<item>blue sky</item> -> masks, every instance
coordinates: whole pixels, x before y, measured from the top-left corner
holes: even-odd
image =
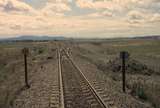
[[[20,35],[44,35],[57,36],[57,35],[69,37],[82,37],[86,38],[95,37],[99,38],[104,37],[108,38],[113,37],[124,37],[139,36],[152,35],[156,35],[160,34],[159,28],[160,22],[160,0],[0,0],[0,38],[5,37],[10,37]]]

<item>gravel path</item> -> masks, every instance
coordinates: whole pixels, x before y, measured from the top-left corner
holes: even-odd
[[[64,88],[64,98],[65,108],[104,108],[97,100],[95,96],[91,90],[89,86],[86,82],[82,75],[80,73],[73,65],[71,62],[71,61],[66,60],[62,60],[62,72]]]
[[[58,64],[57,60],[51,60],[51,61],[42,65],[37,67],[37,71],[35,75],[34,73],[34,76],[32,76],[31,88],[23,91],[17,96],[13,104],[13,108],[49,108],[50,104],[51,96],[53,97],[52,98],[55,96],[54,100],[58,100],[60,98],[57,96],[51,94],[53,94],[54,89],[58,87]],[[56,102],[55,102],[55,103],[59,104]],[[53,103],[53,100],[52,101]]]

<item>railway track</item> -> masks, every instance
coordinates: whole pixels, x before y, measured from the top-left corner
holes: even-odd
[[[62,78],[61,64],[60,57],[60,52],[58,47],[57,49],[56,60],[58,64],[57,67],[58,65],[58,76],[57,74],[58,79],[56,84],[52,85],[52,92],[50,97],[49,108],[64,108],[64,100],[63,93]]]
[[[62,108],[108,108],[104,103],[102,99],[100,97],[87,79],[77,66],[75,65],[73,61],[64,49],[60,51],[58,49],[59,69],[59,82],[60,86],[59,91],[60,98],[59,100],[60,104],[59,107]]]

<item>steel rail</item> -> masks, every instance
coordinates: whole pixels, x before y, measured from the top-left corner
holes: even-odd
[[[58,56],[58,64],[59,78],[59,82],[60,90],[59,88],[60,92],[59,91],[60,95],[60,100],[59,98],[60,104],[60,108],[64,108],[64,95],[63,88],[62,77],[62,73],[61,60],[61,55],[59,47],[57,50]]]
[[[92,92],[96,98],[96,99],[103,108],[109,108],[109,106],[105,104],[105,102],[103,100],[98,94],[94,88],[89,81],[85,76],[81,70],[74,62],[68,53],[63,49],[63,51],[67,57],[71,62],[74,67],[78,70],[85,80],[89,86]]]

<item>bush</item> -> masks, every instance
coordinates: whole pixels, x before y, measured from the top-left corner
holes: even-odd
[[[43,49],[39,49],[38,52],[38,54],[42,54],[44,52]]]
[[[143,87],[139,87],[137,91],[137,94],[140,99],[147,100],[147,96],[146,95]]]
[[[154,85],[150,83],[146,83],[144,84],[143,82],[139,81],[134,81],[136,82],[132,82],[129,84],[128,85],[131,90],[131,95],[135,97],[136,95],[139,99],[143,99],[142,100],[150,102],[154,108],[160,108],[160,102],[159,98],[160,94],[160,88],[159,84],[157,85],[158,84],[154,84]]]
[[[135,96],[135,95],[139,97],[140,99],[147,100],[147,96],[141,83],[139,82],[135,82],[134,84],[133,82],[131,94]]]

